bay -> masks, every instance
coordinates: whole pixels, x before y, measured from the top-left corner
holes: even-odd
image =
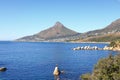
[[[75,51],[71,49],[78,46],[97,46],[101,48],[102,48],[106,45],[108,45],[109,44],[93,43],[60,43],[54,42],[56,43],[44,42],[15,42],[5,41],[1,41],[0,44],[0,67],[7,67],[7,71],[3,72],[0,72],[0,80],[54,80],[53,71],[57,63],[60,69],[65,71],[65,73],[60,75],[61,80],[80,80],[80,75],[84,74],[88,72],[92,72],[93,69],[95,64],[96,64],[99,59],[107,57],[110,54],[116,55],[115,54],[119,53],[115,51],[93,50],[81,50]]]

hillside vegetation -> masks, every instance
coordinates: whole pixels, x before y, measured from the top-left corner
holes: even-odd
[[[92,73],[90,74],[91,73],[84,74],[81,76],[82,80],[120,80],[120,54],[119,54],[115,56],[109,55],[109,57],[99,60],[97,64],[96,64]]]
[[[110,48],[111,46],[113,51],[114,50],[120,51],[120,40],[115,40],[117,41],[112,41],[109,46]]]
[[[120,48],[120,40],[115,40],[117,41],[112,41],[109,46],[115,48],[117,47]]]
[[[110,42],[118,40],[120,40],[120,32],[116,32],[118,33],[112,33],[98,36],[90,36],[84,39],[81,39],[75,40],[72,42]]]
[[[90,74],[91,73],[84,74],[81,76],[82,80],[120,80],[120,54],[118,54],[114,56],[110,55],[109,56],[109,57],[99,60],[97,64],[96,64],[92,73]],[[116,41],[111,42],[109,46],[114,48],[112,49],[114,50],[120,50],[120,40],[116,40]]]

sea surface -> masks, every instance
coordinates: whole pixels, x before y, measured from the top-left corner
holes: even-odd
[[[93,50],[81,50],[75,51],[71,49],[78,46],[97,46],[101,48],[102,48],[106,45],[108,45],[109,44],[91,43],[58,43],[40,42],[16,42],[4,41],[0,41],[0,67],[6,67],[7,69],[8,70],[4,72],[0,72],[0,80],[54,80],[53,71],[57,63],[58,65],[60,70],[62,70],[66,73],[60,75],[61,80],[80,80],[80,75],[83,74],[90,72],[92,72],[93,69],[95,64],[96,64],[99,59],[107,57],[110,54],[116,55],[115,54],[119,53],[115,51]]]

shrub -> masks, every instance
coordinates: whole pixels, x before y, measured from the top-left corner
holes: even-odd
[[[81,77],[82,80],[120,80],[120,54],[119,54],[115,56],[109,55],[109,57],[99,60],[97,64],[96,64],[92,73],[91,74],[87,73],[88,74],[83,74]]]

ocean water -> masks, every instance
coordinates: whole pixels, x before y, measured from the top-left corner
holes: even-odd
[[[80,75],[85,73],[92,72],[93,69],[95,64],[96,64],[99,59],[107,57],[110,54],[116,55],[115,54],[119,53],[114,51],[94,50],[83,50],[73,51],[72,48],[79,46],[97,46],[101,48],[109,44],[105,44],[87,43],[62,43],[36,42],[17,42],[1,41],[0,44],[0,67],[7,67],[7,71],[3,72],[0,72],[0,80],[54,80],[53,71],[57,63],[60,69],[60,70],[64,70],[65,73],[60,75],[61,80],[80,80]]]

